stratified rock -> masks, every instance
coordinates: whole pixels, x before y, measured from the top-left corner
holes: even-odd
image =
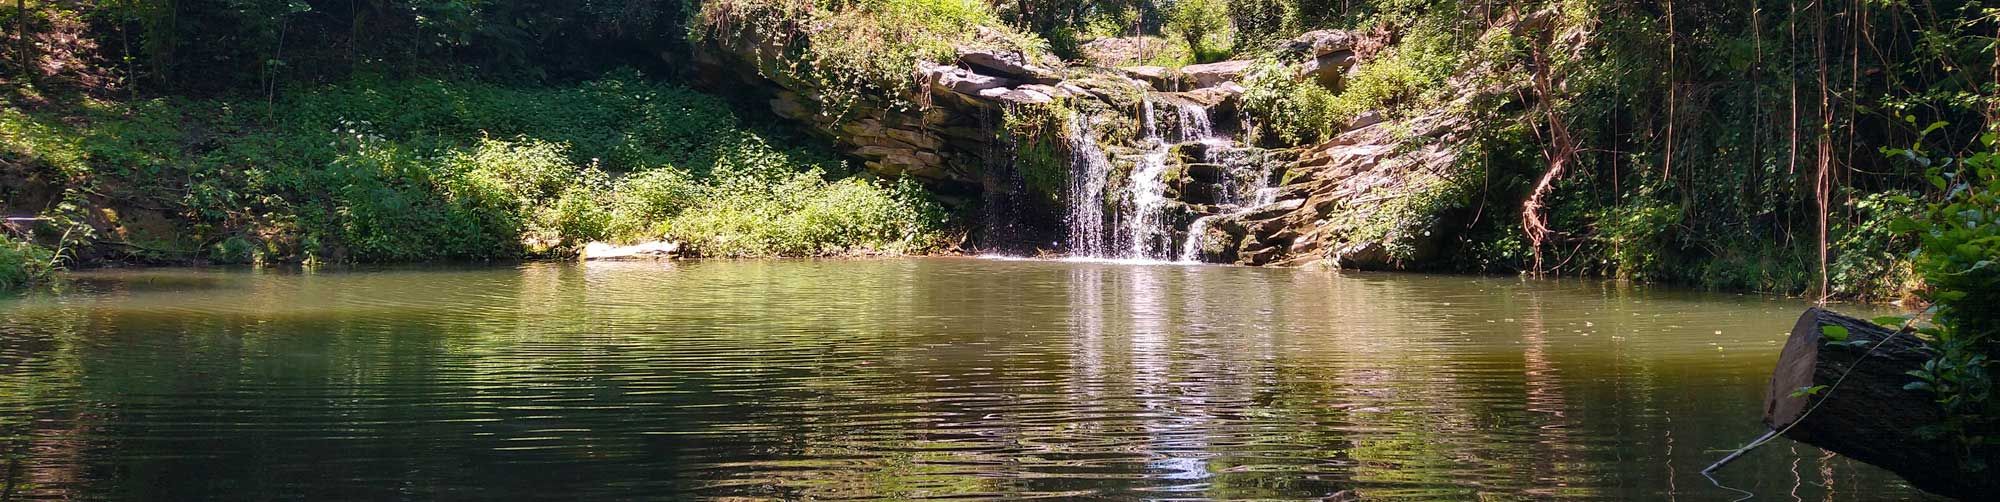
[[[1030,105],[1052,103],[1053,99],[1049,95],[1033,90],[1021,88],[1010,89],[1001,88],[980,91],[979,96],[983,98],[1015,105]]]
[[[926,78],[935,89],[966,95],[976,95],[980,92],[990,89],[1007,87],[1017,84],[1014,81],[995,76],[980,74],[967,69],[953,66],[932,64],[927,62],[918,62],[918,73]]]
[[[960,62],[970,66],[975,72],[1040,84],[1053,84],[1062,80],[1055,72],[1029,62],[1027,57],[1021,51],[986,48],[977,48],[959,47],[958,54]]]
[[[1163,91],[1176,90],[1179,86],[1180,75],[1171,69],[1159,66],[1128,66],[1119,68],[1127,77],[1149,84],[1154,90]]]

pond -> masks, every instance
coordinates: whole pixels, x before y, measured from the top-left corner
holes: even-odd
[[[80,273],[64,292],[0,300],[0,497],[201,499],[598,498],[1246,498],[1319,499],[1349,489],[1369,500],[1654,499],[1725,500],[1740,493],[1715,486],[1697,471],[1764,431],[1757,422],[1768,372],[1802,301],[1628,286],[1618,283],[1230,267],[953,258],[584,264],[301,272],[165,269]],[[1892,474],[1781,439],[1730,465],[1719,481],[1767,500],[1873,500],[1922,498]]]

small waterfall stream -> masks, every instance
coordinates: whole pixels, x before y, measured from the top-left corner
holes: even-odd
[[[1091,120],[1081,113],[1072,118],[1065,139],[1071,151],[1070,205],[1068,209],[1069,253],[1075,257],[1160,261],[1194,261],[1199,257],[1200,233],[1216,214],[1195,219],[1184,242],[1176,242],[1176,211],[1182,207],[1170,189],[1169,173],[1186,176],[1173,168],[1181,162],[1174,159],[1176,145],[1199,144],[1200,158],[1186,160],[1212,164],[1228,162],[1224,154],[1245,151],[1245,147],[1215,133],[1209,111],[1199,104],[1184,99],[1147,96],[1141,100],[1136,154],[1120,155],[1134,164],[1120,189],[1112,194],[1107,179],[1113,170],[1111,154],[1091,135]],[[1222,189],[1215,206],[1241,210],[1263,204],[1276,191],[1259,187],[1248,195],[1233,180],[1237,173],[1230,173],[1221,183]],[[1268,168],[1263,167],[1250,178],[1262,181],[1268,177]]]
[[[1067,145],[1071,153],[1071,172],[1068,189],[1071,195],[1067,225],[1070,253],[1083,256],[1105,256],[1111,251],[1106,238],[1105,211],[1106,203],[1105,192],[1111,167],[1108,158],[1091,133],[1089,120],[1083,113],[1073,115],[1067,131]]]

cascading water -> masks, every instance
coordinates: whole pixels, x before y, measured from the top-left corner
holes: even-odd
[[[1125,249],[1124,259],[1173,260],[1171,212],[1174,201],[1167,196],[1168,189],[1166,177],[1173,146],[1165,140],[1154,117],[1155,101],[1150,95],[1142,100],[1142,122],[1140,145],[1147,150],[1140,155],[1126,184],[1125,197],[1129,213],[1123,218],[1119,240]],[[1175,135],[1181,142],[1208,141],[1213,136],[1211,123],[1204,108],[1190,102],[1173,102]]]
[[[1177,260],[1183,262],[1199,262],[1208,227],[1217,218],[1236,216],[1254,211],[1264,206],[1275,203],[1279,191],[1277,187],[1266,186],[1271,175],[1271,169],[1269,163],[1260,158],[1252,158],[1248,162],[1252,167],[1249,177],[1253,188],[1246,199],[1243,195],[1243,191],[1226,181],[1218,206],[1235,206],[1234,210],[1199,217],[1191,222]],[[1203,154],[1208,162],[1216,162],[1220,160],[1216,150],[1210,149]],[[1233,177],[1224,177],[1228,180]]]
[[[1156,145],[1152,150],[1141,156],[1129,180],[1126,195],[1131,207],[1131,214],[1124,220],[1122,239],[1127,248],[1125,258],[1138,259],[1161,259],[1166,257],[1154,251],[1167,249],[1171,236],[1167,213],[1172,202],[1167,196],[1167,187],[1164,177],[1167,167],[1168,148],[1163,145]],[[1150,139],[1154,143],[1160,143],[1155,139]]]
[[[1217,163],[1221,151],[1241,152],[1234,142],[1217,136],[1207,110],[1197,103],[1167,98],[1161,117],[1155,115],[1159,100],[1150,94],[1141,100],[1138,146],[1140,151],[1130,157],[1133,167],[1118,193],[1107,193],[1112,163],[1104,148],[1092,137],[1089,118],[1079,112],[1070,121],[1066,141],[1072,155],[1069,191],[1069,250],[1072,256],[1107,259],[1192,261],[1198,257],[1200,232],[1214,215],[1196,220],[1185,243],[1176,248],[1174,240],[1174,211],[1178,203],[1170,195],[1168,174],[1175,144],[1198,143],[1203,162]],[[1263,190],[1246,198],[1233,183],[1226,180],[1219,205],[1240,208],[1247,202],[1262,205]],[[1262,181],[1267,173],[1259,173],[1252,178]],[[1106,214],[1107,208],[1116,208],[1116,213]]]
[[[1206,140],[1214,137],[1212,122],[1208,115],[1208,111],[1197,104],[1190,102],[1176,103],[1176,118],[1180,128],[1180,143]]]
[[[1089,120],[1082,113],[1074,114],[1065,132],[1067,145],[1071,154],[1071,170],[1068,189],[1070,196],[1067,225],[1070,253],[1081,256],[1104,256],[1111,250],[1106,240],[1105,215],[1105,195],[1106,181],[1111,169],[1109,160],[1090,132]]]

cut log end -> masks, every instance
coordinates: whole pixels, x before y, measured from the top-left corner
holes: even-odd
[[[1775,430],[1780,430],[1792,424],[1805,411],[1811,400],[1806,396],[1792,396],[1799,389],[1811,387],[1818,359],[1821,334],[1819,320],[1827,312],[1816,307],[1810,309],[1798,319],[1780,355],[1778,363],[1774,369],[1766,394],[1764,423]]]
[[[1921,490],[1969,500],[2000,491],[2000,477],[1966,472],[1952,466],[1960,466],[1959,452],[1944,442],[1919,436],[1915,431],[1921,426],[1939,423],[1943,417],[1931,394],[1903,388],[1914,378],[1906,374],[1930,359],[1930,352],[1920,339],[1863,320],[1812,307],[1799,317],[1773,371],[1766,394],[1763,423],[1791,438],[1894,472]],[[1847,343],[1830,342],[1823,334],[1827,326],[1836,326],[1848,332]]]

